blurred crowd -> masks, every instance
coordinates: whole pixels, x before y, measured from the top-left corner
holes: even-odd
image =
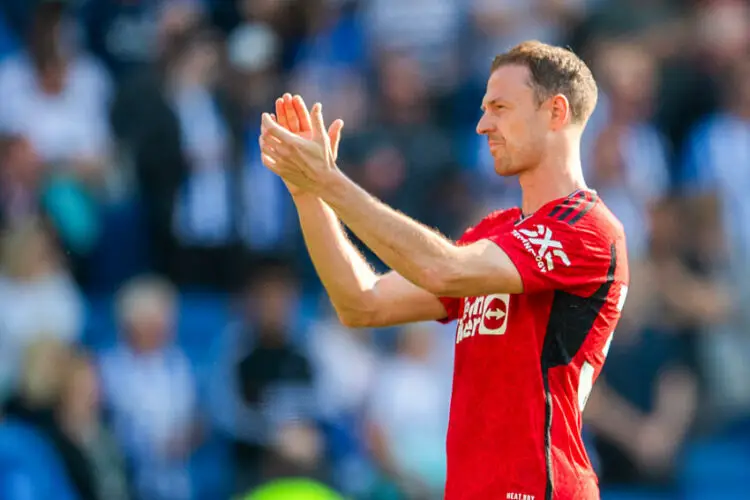
[[[583,155],[586,179],[626,226],[632,276],[628,300],[603,373],[587,406],[585,434],[606,498],[743,498],[750,473],[750,152],[750,6],[738,0],[5,0],[0,3],[0,498],[6,500],[213,500],[241,495],[257,499],[307,498],[281,491],[283,478],[305,478],[308,498],[336,498],[334,490],[358,500],[441,499],[455,326],[425,323],[375,331],[346,329],[337,322],[306,255],[294,209],[283,183],[260,164],[257,140],[261,115],[283,91],[323,103],[325,118],[345,120],[339,165],[349,176],[387,203],[455,238],[489,210],[517,205],[521,196],[516,180],[495,177],[486,143],[474,131],[492,56],[527,38],[569,46],[588,61],[600,85],[600,103],[586,130]],[[256,490],[271,481],[277,490]]]

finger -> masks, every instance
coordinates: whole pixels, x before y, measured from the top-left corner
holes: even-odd
[[[277,120],[278,124],[284,128],[288,129],[289,125],[288,126],[288,121],[286,115],[283,98],[278,98],[275,102]]]
[[[263,130],[262,134],[259,137],[260,139],[269,143],[273,145],[281,144],[281,141],[277,138],[269,134],[267,128],[264,126],[262,126]]]
[[[260,143],[261,151],[266,152],[278,160],[284,159],[289,160],[295,155],[295,148],[278,140],[277,138],[271,137],[262,137]]]
[[[271,119],[269,114],[265,113],[262,116],[262,123],[266,129],[266,134],[276,138],[283,143],[291,145],[304,145],[307,141],[286,129],[279,124],[276,123]]]
[[[266,134],[266,129],[262,122],[261,123],[261,130],[260,128],[261,136]],[[271,113],[270,116],[273,121],[277,123],[278,123],[278,121],[275,113]]]
[[[300,122],[295,108],[293,102],[292,96],[288,93],[283,95],[284,109],[288,125],[287,129],[291,132],[296,134],[300,133]]]
[[[260,136],[259,139],[259,144],[261,151],[262,151],[267,148],[273,149],[274,147],[273,143],[270,141],[268,137],[264,136]]]
[[[261,159],[263,164],[267,168],[272,172],[282,178],[282,171],[279,166],[277,162],[272,158],[267,155],[263,154]]]
[[[272,146],[267,143],[263,143],[261,146],[261,157],[270,160],[272,160],[273,164],[277,166],[282,160],[284,156],[278,149]]]
[[[303,132],[307,132],[312,131],[310,114],[301,96],[295,95],[292,102],[298,119],[300,124],[300,130]]]
[[[319,103],[315,103],[312,109],[311,117],[312,119],[312,126],[313,130],[318,138],[324,142],[327,142],[328,136],[324,123],[322,113],[322,105]]]
[[[274,168],[276,164],[276,160],[274,159],[269,155],[265,153],[261,153],[261,160],[264,165],[269,168]]]
[[[336,159],[338,155],[338,150],[341,137],[341,134],[344,124],[343,120],[338,119],[333,122],[329,128],[328,133],[330,144],[334,159]]]

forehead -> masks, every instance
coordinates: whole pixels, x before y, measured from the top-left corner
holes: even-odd
[[[532,87],[529,84],[531,76],[529,70],[525,66],[519,65],[504,65],[493,71],[488,80],[484,99],[485,103],[496,100],[511,101],[521,101],[525,99],[530,99],[533,95]]]

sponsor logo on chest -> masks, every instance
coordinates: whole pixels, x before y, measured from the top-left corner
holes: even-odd
[[[463,314],[458,322],[456,338],[456,343],[475,335],[504,335],[507,327],[510,309],[510,294],[492,294],[486,296],[465,298],[464,303]]]

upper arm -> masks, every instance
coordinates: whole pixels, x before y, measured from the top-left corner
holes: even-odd
[[[437,282],[435,293],[443,297],[470,297],[481,296],[493,293],[523,293],[523,282],[518,269],[507,253],[501,248],[488,239],[482,239],[468,245],[455,248],[455,253],[451,259],[451,265],[439,271],[441,275]]]
[[[490,234],[474,243],[461,247],[456,247],[455,255],[440,281],[440,295],[455,297],[480,296],[492,293],[530,293],[600,284],[607,278],[615,261],[611,245],[606,243],[606,237],[595,227],[581,225],[576,227],[552,217],[532,217],[524,223],[502,232]]]
[[[352,319],[350,326],[388,326],[412,322],[435,320],[445,318],[448,314],[446,308],[438,297],[412,283],[396,272],[392,271],[380,276],[366,298],[367,310],[363,313]]]

